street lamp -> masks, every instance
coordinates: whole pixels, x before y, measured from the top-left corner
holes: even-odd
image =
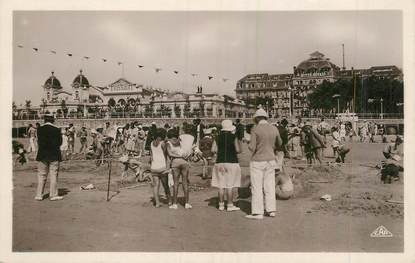
[[[383,98],[380,99],[381,107],[381,113],[380,116],[382,120],[383,118]]]
[[[335,94],[331,97],[334,99],[337,99],[337,113],[339,113],[340,112],[339,107],[340,109],[339,104],[339,99],[341,95],[339,94]]]
[[[290,87],[292,86],[288,87],[288,90],[289,94],[288,92],[289,100],[289,115],[291,119],[292,116],[292,108],[291,104],[292,100],[291,96],[292,94],[292,87]]]
[[[384,102],[383,98],[381,98],[379,99],[380,103],[380,119],[383,119],[383,100]],[[368,101],[368,103],[371,103],[377,100],[378,99],[369,98]]]

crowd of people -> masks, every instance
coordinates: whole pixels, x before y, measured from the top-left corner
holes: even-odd
[[[135,171],[137,177],[141,176],[142,157],[148,155],[150,159],[149,164],[155,207],[161,207],[159,189],[161,184],[170,209],[179,209],[178,201],[179,185],[181,184],[185,202],[184,209],[192,209],[189,194],[189,182],[191,163],[199,160],[203,161],[202,179],[211,179],[211,186],[218,189],[218,210],[235,211],[241,209],[234,204],[235,189],[248,186],[242,177],[238,156],[246,147],[251,154],[249,168],[249,182],[252,198],[250,219],[262,219],[264,215],[274,217],[276,212],[276,198],[287,199],[293,197],[294,189],[291,177],[284,170],[284,158],[304,160],[308,165],[325,163],[324,148],[331,147],[336,163],[344,163],[351,149],[347,142],[357,134],[362,142],[374,142],[374,135],[380,135],[384,143],[384,133],[372,123],[365,122],[355,131],[350,123],[337,121],[334,125],[329,125],[323,118],[319,123],[303,122],[300,118],[290,121],[283,119],[275,123],[269,123],[267,111],[259,107],[254,116],[254,124],[243,125],[240,121],[223,120],[220,124],[204,125],[200,119],[196,119],[191,123],[184,122],[181,126],[167,123],[160,128],[154,122],[147,126],[136,121],[125,125],[111,125],[108,121],[105,126],[89,130],[85,127],[75,128],[73,124],[63,128],[55,127],[53,116],[45,115],[45,124],[30,125],[27,132],[29,139],[29,146],[26,152],[37,152],[36,159],[39,163],[38,168],[38,186],[35,200],[43,200],[43,192],[47,175],[51,176],[50,193],[50,200],[62,200],[57,191],[57,176],[60,161],[70,159],[74,155],[82,155],[87,159],[93,159],[99,165],[116,156],[123,165],[122,178],[126,177],[130,168]],[[401,160],[402,152],[398,149],[404,140],[399,135],[395,142],[385,146],[384,153],[386,160],[383,170],[385,175],[381,178],[386,182],[397,177],[396,166],[398,171],[402,169]],[[75,140],[79,140],[80,148],[75,152]]]

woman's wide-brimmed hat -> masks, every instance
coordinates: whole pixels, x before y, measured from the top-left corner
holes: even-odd
[[[222,123],[222,129],[220,130],[225,131],[234,131],[236,128],[233,124],[231,120],[223,120]]]

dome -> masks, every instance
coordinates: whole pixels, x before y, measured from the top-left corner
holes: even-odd
[[[316,71],[320,71],[324,69],[336,69],[339,67],[338,66],[330,62],[329,59],[324,57],[324,54],[321,53],[317,51],[311,54],[310,53],[310,58],[306,60],[301,62],[297,67],[299,69],[305,71],[307,71],[311,69],[315,69]]]
[[[80,70],[80,74],[73,80],[72,85],[72,86],[77,87],[88,87],[90,86],[89,83],[88,79],[82,74],[82,70]]]
[[[47,79],[44,85],[45,88],[60,89],[62,89],[62,87],[59,80],[54,76],[54,72],[52,70],[52,75]]]

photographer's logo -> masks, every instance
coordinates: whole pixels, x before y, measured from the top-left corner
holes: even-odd
[[[382,225],[380,226],[373,231],[370,235],[372,237],[392,237],[393,235],[387,228]]]

